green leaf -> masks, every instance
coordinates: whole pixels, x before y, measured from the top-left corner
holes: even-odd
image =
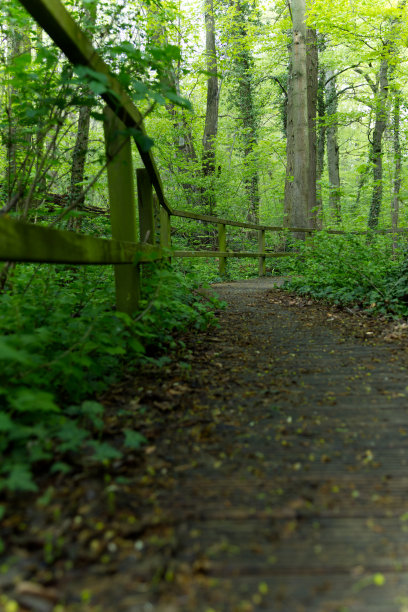
[[[187,99],[180,96],[174,92],[170,91],[165,91],[165,95],[169,100],[173,102],[177,105],[187,109],[191,111],[192,107],[191,102]]]
[[[138,449],[142,445],[147,443],[147,439],[143,435],[138,432],[128,429],[124,429],[125,438],[124,445],[129,448]]]
[[[21,388],[16,391],[14,395],[9,398],[10,403],[13,409],[19,412],[51,412],[53,413],[60,412],[60,408],[55,404],[54,397],[51,393],[35,389]]]
[[[54,473],[58,472],[66,474],[70,472],[72,468],[67,464],[63,462],[55,462],[51,467],[49,472]]]
[[[146,350],[144,346],[140,341],[135,338],[131,338],[128,343],[130,348],[135,352],[139,354],[144,354]]]
[[[88,432],[84,429],[80,428],[74,421],[67,420],[62,426],[60,426],[56,433],[56,436],[61,442],[58,447],[61,452],[72,451],[77,450],[81,445],[88,437]]]
[[[154,142],[151,138],[144,134],[139,130],[135,128],[129,128],[128,132],[132,135],[135,141],[140,147],[142,151],[146,152],[150,150],[153,146]]]
[[[93,450],[93,458],[98,461],[102,462],[106,460],[117,459],[122,458],[122,453],[109,444],[107,443],[93,440],[89,442],[89,446],[91,446]]]
[[[30,361],[29,355],[24,351],[13,348],[9,343],[6,337],[0,337],[0,360],[14,361],[15,362],[26,364]]]
[[[0,480],[0,490],[5,489],[12,491],[30,491],[34,492],[38,490],[38,488],[35,484],[31,473],[26,465],[17,464],[17,465],[12,466],[6,478]]]
[[[0,412],[0,432],[8,432],[12,430],[15,426],[15,425],[9,415],[3,412]]]

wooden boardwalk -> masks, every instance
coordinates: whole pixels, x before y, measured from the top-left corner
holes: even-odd
[[[407,612],[408,608],[408,374],[391,344],[356,339],[340,329],[331,310],[309,305],[301,306],[270,287],[268,279],[221,285],[216,289],[230,304],[221,315],[221,328],[191,342],[194,372],[183,380],[174,375],[145,382],[142,401],[160,408],[163,423],[150,428],[152,451],[147,458],[146,473],[157,474],[144,486],[135,486],[132,506],[138,518],[139,550],[127,555],[120,569],[96,592],[96,600],[105,611],[107,600],[116,597],[116,611],[199,612],[248,612],[261,610],[291,612]],[[82,578],[80,584],[94,588],[94,579]],[[146,491],[154,490],[153,501],[146,502]]]
[[[342,319],[334,311],[283,296],[271,287],[270,280],[220,285],[217,289],[230,305],[220,316],[221,327],[200,336],[187,337],[193,368],[184,375],[173,368],[127,384],[130,395],[148,409],[141,417],[149,444],[142,464],[137,460],[129,483],[118,491],[113,514],[95,483],[89,481],[78,495],[72,488],[65,512],[82,514],[82,523],[61,516],[74,540],[68,551],[74,561],[71,569],[57,573],[56,586],[65,610],[135,612],[408,612],[408,379],[403,348],[382,342],[356,338],[335,321]],[[86,517],[97,513],[107,532],[116,534],[111,557],[103,566],[97,554],[93,564],[80,548],[92,528]],[[77,599],[83,591],[91,594],[88,604]],[[362,327],[361,336],[372,338]]]

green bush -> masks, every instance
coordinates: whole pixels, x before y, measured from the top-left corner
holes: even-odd
[[[202,328],[215,321],[210,302],[203,304],[196,292],[197,281],[163,266],[144,268],[146,279],[139,313],[133,318],[114,311],[114,285],[111,270],[104,268],[22,265],[17,267],[0,299],[1,319],[0,356],[0,490],[36,490],[31,468],[40,461],[50,463],[52,471],[69,471],[68,453],[88,452],[97,462],[120,457],[120,452],[103,440],[103,405],[89,398],[101,392],[118,379],[125,369],[144,360],[162,359],[166,348],[175,348],[174,332],[187,326]],[[128,430],[124,432],[124,445],[138,446],[144,441],[142,436]]]
[[[301,294],[307,294],[319,299],[325,299],[340,305],[351,304],[356,305],[370,312],[375,312],[398,317],[408,315],[408,267],[403,248],[393,257],[391,239],[387,236],[380,236],[368,241],[366,237],[355,235],[329,235],[322,232],[309,241],[298,243],[299,256],[284,262],[285,272],[291,275],[291,280],[284,286]]]

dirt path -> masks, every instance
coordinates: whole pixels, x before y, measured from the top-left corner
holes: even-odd
[[[143,378],[127,380],[105,399],[112,405],[112,434],[114,438],[118,406],[150,441],[141,454],[132,453],[104,473],[78,473],[75,481],[54,482],[54,499],[43,507],[19,508],[15,519],[31,525],[18,539],[10,537],[12,551],[18,561],[0,576],[0,589],[22,602],[27,610],[50,612],[56,603],[65,604],[60,610],[135,612],[367,612],[408,612],[408,408],[407,345],[404,326],[394,327],[291,296],[273,288],[271,279],[221,284],[215,289],[230,306],[219,315],[220,327],[201,335],[187,334],[185,341],[191,352],[180,365],[150,370]],[[38,541],[48,533],[48,560]],[[42,593],[32,594],[36,584]]]

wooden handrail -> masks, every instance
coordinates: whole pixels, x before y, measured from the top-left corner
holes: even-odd
[[[142,137],[147,137],[143,122],[143,117],[129,96],[111,72],[108,66],[99,55],[85,35],[59,0],[20,0],[20,2],[63,52],[74,65],[82,65],[106,76],[107,80],[107,91],[101,94],[101,96],[128,128],[134,128],[138,130]],[[157,194],[160,203],[169,213],[171,210],[165,198],[160,176],[151,150],[146,151],[136,137],[135,142],[143,162],[149,174],[153,186]]]
[[[172,253],[173,257],[185,258],[198,257],[203,258],[207,257],[212,258],[221,258],[225,257],[232,258],[258,258],[261,256],[265,258],[272,258],[292,256],[298,254],[294,251],[288,252],[270,252],[236,251],[214,251],[210,250],[194,251],[189,251],[177,250]]]
[[[172,216],[202,221],[208,223],[219,224],[257,230],[276,231],[285,231],[297,233],[314,233],[322,231],[329,234],[346,235],[344,234],[363,235],[370,233],[377,233],[381,234],[396,233],[404,233],[408,232],[408,228],[368,230],[351,230],[353,231],[341,230],[310,228],[275,226],[260,224],[255,224],[220,218],[212,215],[208,215],[187,211],[183,211],[178,209],[174,209],[170,212]]]
[[[3,216],[0,220],[0,261],[7,261],[102,265],[109,264],[127,264],[148,262],[163,259],[162,248],[146,244],[97,238],[68,231],[61,230],[25,223]]]

